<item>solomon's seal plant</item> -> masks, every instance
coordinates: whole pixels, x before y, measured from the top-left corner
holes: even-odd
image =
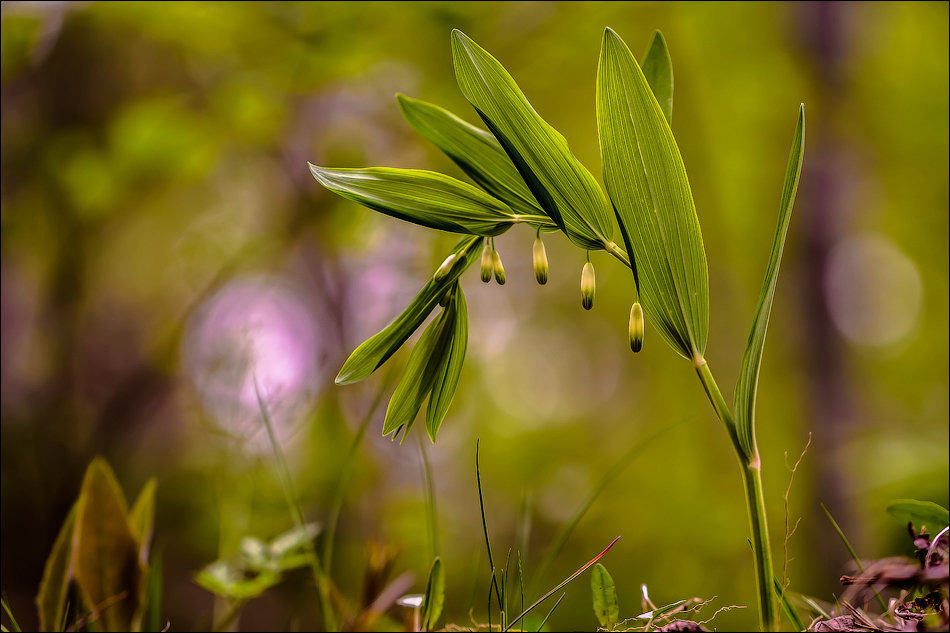
[[[480,258],[482,281],[505,284],[504,268],[493,239],[518,224],[528,224],[536,234],[532,254],[537,282],[546,283],[549,271],[541,232],[560,231],[588,255],[581,273],[581,303],[588,310],[594,305],[595,273],[588,253],[603,249],[631,269],[635,294],[629,321],[629,345],[635,353],[643,345],[645,320],[649,320],[674,351],[690,361],[733,444],[740,465],[748,505],[762,629],[776,630],[778,621],[754,419],[755,396],[761,357],[787,229],[800,175],[803,150],[804,110],[800,109],[788,163],[775,236],[731,408],[724,399],[705,358],[709,319],[709,292],[707,264],[696,210],[683,161],[672,132],[673,72],[663,35],[656,32],[641,65],[618,35],[608,27],[605,32],[597,71],[596,94],[597,122],[606,195],[586,167],[575,158],[564,137],[538,115],[511,76],[497,60],[458,29],[452,32],[452,53],[458,85],[487,128],[485,132],[437,106],[401,95],[396,98],[408,124],[448,155],[477,186],[431,171],[386,168],[334,169],[309,165],[313,176],[329,190],[382,213],[427,227],[461,235],[456,246],[402,313],[353,352],[335,379],[341,385],[361,380],[376,370],[417,330],[438,305],[442,311],[430,322],[410,355],[404,375],[391,397],[382,433],[406,436],[427,398],[426,429],[433,443],[454,395],[467,346],[467,306],[459,281],[462,274]],[[612,241],[616,222],[622,245]]]

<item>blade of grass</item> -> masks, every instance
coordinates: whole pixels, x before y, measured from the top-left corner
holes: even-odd
[[[418,444],[423,477],[423,483],[425,491],[425,498],[427,521],[427,528],[429,533],[431,550],[433,559],[438,559],[440,550],[438,540],[436,503],[434,487],[430,464],[427,456],[422,436],[417,434]]]
[[[859,558],[856,552],[832,515],[822,502],[820,506],[837,534],[845,546],[860,572],[864,573],[864,567]],[[888,609],[883,599],[873,585],[871,588],[883,613],[889,613]]]
[[[254,380],[255,394],[262,422],[266,430],[274,456],[281,485],[291,516],[296,528],[301,531],[306,531],[306,523],[303,512],[285,457],[278,441],[268,413],[266,405],[260,392],[259,384],[255,375]],[[321,568],[319,557],[312,540],[307,539],[307,553],[311,554],[310,565],[318,591],[319,600],[326,630],[331,631],[337,631],[337,624],[330,600],[330,591],[328,579]]]
[[[803,623],[797,611],[788,599],[784,587],[777,577],[773,576],[775,593],[780,602],[784,612],[790,621],[795,627],[795,631],[805,631],[807,627]]]
[[[153,558],[150,569],[147,597],[147,608],[143,620],[147,631],[159,631],[161,627],[162,594],[163,586],[163,556],[159,553],[153,556]]]
[[[574,530],[592,506],[601,493],[632,463],[633,458],[672,427],[666,427],[637,442],[614,463],[591,490],[583,503],[574,514],[569,522],[563,525],[547,550],[536,571],[532,576],[533,582],[529,582],[529,587],[534,587],[544,576],[550,565],[560,552]]]
[[[323,567],[327,576],[332,576],[332,562],[336,528],[343,503],[346,489],[351,478],[357,451],[374,416],[385,396],[389,391],[395,375],[395,370],[391,368],[386,375],[369,408],[358,426],[357,431],[348,449],[341,468],[327,520],[327,524],[323,542]]]
[[[19,633],[21,629],[9,606],[5,596],[1,596],[0,599],[0,603],[4,612],[10,620],[12,631]]]
[[[506,625],[503,630],[507,631],[512,626],[522,619],[526,615],[552,595],[568,584],[589,568],[600,560],[614,545],[622,536],[617,536],[605,549],[572,574],[556,586],[547,592],[526,609],[516,618]]]
[[[563,592],[556,602],[545,616],[541,622],[537,630],[540,632],[550,617],[566,595],[566,592]]]
[[[491,568],[492,578],[491,583],[495,591],[497,601],[499,606],[499,610],[503,609],[503,604],[500,592],[498,588],[495,576],[495,570],[487,525],[480,475],[479,458],[479,452],[480,440],[476,440],[476,454],[475,456],[476,478],[483,531],[488,555],[488,561]]]

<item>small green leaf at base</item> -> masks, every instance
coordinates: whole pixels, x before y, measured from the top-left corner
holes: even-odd
[[[425,631],[431,631],[435,628],[444,606],[445,596],[445,576],[442,562],[440,558],[436,557],[431,568],[422,607],[422,614],[421,625]]]
[[[36,601],[39,615],[39,629],[45,631],[57,630],[64,615],[69,584],[73,576],[73,545],[75,525],[79,504],[78,500],[71,509],[57,537],[52,550],[47,560]]]
[[[616,589],[613,579],[602,564],[598,563],[592,568],[591,577],[591,585],[593,608],[600,627],[610,629],[616,624],[619,618],[619,606]]]

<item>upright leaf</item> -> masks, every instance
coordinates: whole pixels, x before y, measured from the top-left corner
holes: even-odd
[[[431,568],[422,607],[422,614],[421,623],[424,631],[434,630],[444,607],[445,595],[445,576],[441,559],[436,557]]]
[[[613,226],[607,202],[597,182],[590,173],[573,155],[564,137],[542,119],[529,103],[515,81],[498,61],[457,28],[452,35],[453,58],[459,87],[505,150],[540,205],[556,224],[580,247],[590,249],[603,248],[611,237]]]
[[[412,351],[404,374],[393,394],[386,412],[383,429],[384,436],[404,429],[403,440],[406,436],[423,402],[432,389],[438,375],[446,362],[456,324],[454,303],[450,303],[428,326]]]
[[[508,230],[515,221],[515,214],[507,205],[471,185],[440,173],[422,170],[389,168],[337,169],[323,168],[310,164],[311,173],[320,184],[341,196],[384,214],[430,228],[451,232],[490,236],[496,236]]]
[[[708,275],[701,233],[684,165],[667,120],[637,62],[619,36],[607,28],[598,67],[597,90],[597,116],[605,182],[628,248],[635,258],[644,311],[673,349],[696,363],[704,354],[708,329]]]
[[[466,122],[447,110],[429,103],[398,94],[397,100],[405,118],[414,129],[440,149],[483,189],[509,206],[517,214],[528,216],[530,221],[552,226],[510,159],[493,135]]]
[[[740,444],[748,459],[752,459],[757,453],[755,442],[755,407],[757,383],[766,334],[787,232],[795,199],[801,171],[804,147],[804,108],[802,104],[800,111],[787,165],[777,225],[767,269],[735,390],[735,402],[737,433]]]
[[[368,376],[386,361],[418,328],[429,315],[455,281],[479,257],[482,238],[467,236],[458,243],[452,252],[460,257],[462,261],[457,264],[448,275],[438,281],[430,279],[405,310],[381,331],[360,345],[350,356],[344,364],[336,378],[336,384],[343,385],[359,381]]]
[[[129,519],[127,506],[120,487],[107,463],[101,458],[96,458],[86,470],[77,511],[75,539],[75,577],[86,605],[98,617],[97,621],[105,631],[124,631],[137,630],[139,624],[135,619],[140,593],[141,576],[139,562],[139,544]]]
[[[454,293],[453,300],[454,304],[452,312],[455,319],[455,323],[452,329],[452,336],[446,356],[445,361],[439,369],[433,384],[426,415],[426,428],[431,441],[435,442],[438,431],[453,398],[459,379],[467,349],[468,333],[468,317],[467,304],[461,288],[457,283]]]
[[[129,517],[139,544],[139,553],[140,561],[144,564],[148,563],[150,545],[154,526],[156,479],[151,478],[146,483],[132,507]]]
[[[613,579],[602,564],[598,563],[592,568],[591,577],[591,585],[593,608],[600,627],[611,629],[617,622],[619,618],[619,606],[616,589]]]
[[[672,65],[667,46],[661,32],[656,30],[642,64],[642,71],[668,123],[671,124],[673,104],[673,74]]]
[[[74,569],[73,545],[77,513],[80,504],[78,500],[72,507],[55,541],[46,563],[38,594],[36,599],[39,617],[39,629],[43,631],[56,631],[63,620],[69,584],[73,577]]]

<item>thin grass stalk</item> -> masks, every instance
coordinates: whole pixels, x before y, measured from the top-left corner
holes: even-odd
[[[768,534],[766,513],[761,478],[761,462],[757,451],[752,455],[746,455],[739,442],[734,419],[705,360],[701,356],[695,364],[696,370],[712,405],[727,431],[740,464],[750,525],[750,533],[754,557],[756,588],[758,596],[760,631],[777,631],[779,626],[779,615],[773,588],[774,573]]]
[[[392,375],[392,371],[390,371],[385,382],[376,395],[364,417],[359,424],[357,432],[350,445],[342,466],[331,508],[328,515],[323,544],[323,564],[324,572],[329,578],[332,574],[332,562],[336,528],[344,500],[346,489],[351,478],[357,451],[365,435],[367,429],[375,413],[383,400],[383,396],[388,393]]]
[[[256,379],[255,380],[255,392],[263,423],[266,429],[277,466],[278,473],[286,500],[296,528],[305,534],[306,528],[306,523],[300,502],[298,497],[282,450],[279,444],[271,422]],[[319,599],[325,627],[327,631],[337,631],[337,625],[331,605],[329,583],[327,577],[320,564],[320,559],[311,539],[307,539],[308,549],[311,556],[310,564],[318,591]]]
[[[434,483],[429,462],[421,434],[417,434],[419,448],[421,459],[423,479],[424,481],[427,522],[432,558],[434,559],[439,556],[439,551],[436,502],[435,496]]]

